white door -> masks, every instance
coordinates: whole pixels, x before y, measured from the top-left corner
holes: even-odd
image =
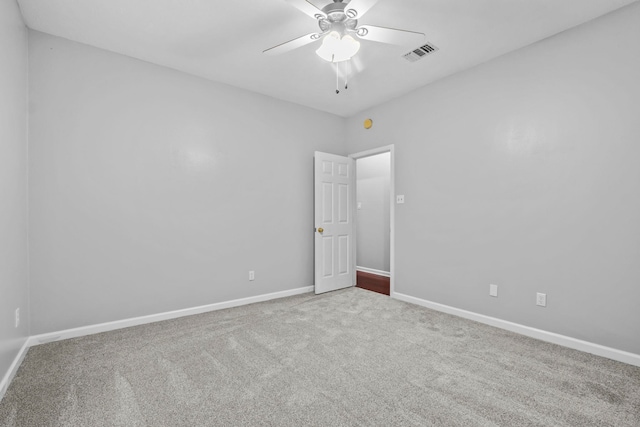
[[[344,288],[355,285],[355,242],[354,238],[355,230],[353,219],[353,205],[355,198],[355,160],[347,157],[319,152],[315,152],[315,293],[317,294]]]

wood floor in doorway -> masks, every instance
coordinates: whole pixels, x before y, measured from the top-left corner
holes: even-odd
[[[390,278],[365,272],[357,271],[357,282],[356,287],[362,288],[368,290],[386,295],[390,295]]]

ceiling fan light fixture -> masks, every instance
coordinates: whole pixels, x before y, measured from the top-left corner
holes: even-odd
[[[337,31],[333,31],[324,37],[322,44],[316,52],[316,54],[326,61],[334,63],[349,60],[357,53],[361,44],[349,35],[341,36]]]

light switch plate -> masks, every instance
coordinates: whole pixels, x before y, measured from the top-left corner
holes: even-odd
[[[396,199],[397,204],[404,204],[405,202],[404,195],[398,195],[397,194]]]

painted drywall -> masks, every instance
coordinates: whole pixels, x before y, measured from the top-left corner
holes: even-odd
[[[640,299],[640,125],[640,56],[636,47],[640,36],[640,4],[636,3],[591,22],[446,79],[351,118],[346,128],[349,153],[395,143],[396,193],[406,195],[406,204],[396,206],[395,289],[400,293],[635,353],[640,355],[640,311],[637,306]],[[547,293],[547,308],[535,306],[536,292]],[[362,129],[362,119],[372,117],[375,125],[370,131]],[[490,283],[499,285],[499,297],[489,297]]]
[[[358,266],[385,272],[390,272],[390,213],[389,196],[390,174],[390,152],[359,159],[356,162],[357,177],[356,186],[358,208],[357,213],[357,249],[356,260]]]
[[[27,43],[27,30],[23,23],[19,9],[14,0],[0,1],[0,176],[0,381],[7,373],[10,366],[29,333],[28,328],[29,309],[28,304],[28,260],[27,237]],[[21,325],[16,329],[14,323],[14,314],[17,307],[21,310]]]
[[[313,285],[313,151],[317,150],[345,154],[343,118],[205,80],[117,54],[40,33],[30,31],[30,229],[32,330],[35,334],[248,297]],[[248,281],[248,270],[255,270],[255,281]]]

